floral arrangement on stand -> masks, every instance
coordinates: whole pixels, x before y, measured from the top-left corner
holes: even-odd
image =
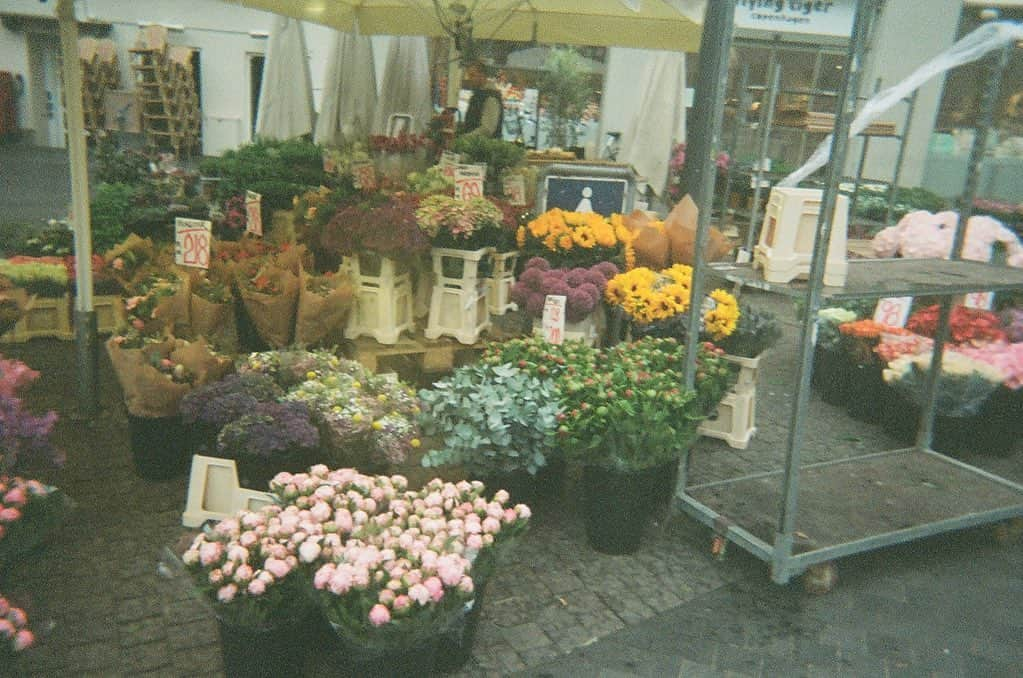
[[[426,169],[433,142],[425,135],[401,133],[395,136],[377,135],[370,136],[369,145],[376,167],[376,171],[382,184],[394,187],[401,187],[409,173]]]
[[[587,268],[552,268],[550,262],[541,257],[534,257],[525,263],[525,268],[511,289],[511,299],[533,319],[542,318],[546,295],[562,295],[566,297],[566,321],[579,323],[599,307],[609,280],[618,274],[618,268],[611,262],[601,262]]]
[[[873,237],[872,245],[875,255],[879,257],[899,256],[909,258],[949,258],[959,216],[957,212],[947,211],[935,214],[921,210],[906,214],[897,225],[886,228]],[[984,216],[972,216],[967,225],[962,253],[963,259],[991,262],[996,244],[1005,248],[1007,266],[1023,267],[1023,245],[1015,233],[993,218]]]
[[[454,177],[446,174],[440,166],[432,166],[421,172],[410,172],[407,178],[407,184],[409,192],[422,196],[437,195],[435,194],[453,196],[454,188]]]
[[[214,223],[214,236],[221,240],[236,241],[246,232],[248,223],[245,198],[245,194],[238,194],[230,197],[222,203],[219,209],[211,208],[210,218]]]
[[[251,354],[238,364],[240,374],[259,373],[272,375],[286,392],[279,401],[305,404],[320,430],[326,457],[334,463],[354,463],[375,468],[404,463],[410,451],[422,445],[416,418],[421,410],[414,391],[397,381],[370,373],[359,363],[334,356],[326,352],[284,351]],[[296,366],[305,370],[297,374]]]
[[[951,340],[957,344],[968,343],[977,343],[1004,340],[1006,337],[1001,320],[997,314],[988,311],[957,305],[951,309],[949,323]],[[935,304],[918,310],[909,317],[906,324],[906,329],[921,335],[933,338],[937,330],[939,315],[939,306]]]
[[[638,267],[616,276],[609,281],[605,293],[605,298],[610,305],[620,309],[632,323],[633,334],[684,338],[686,314],[690,306],[692,268],[684,264],[676,264],[669,268],[658,272],[645,267]],[[724,340],[736,330],[740,317],[740,307],[734,296],[722,289],[715,289],[708,294],[702,306],[702,335],[715,342]]]
[[[1004,373],[993,365],[953,350],[946,350],[942,360],[942,371],[938,381],[936,408],[943,416],[962,417],[977,414],[984,403],[1005,379]],[[883,373],[884,381],[907,397],[918,407],[923,407],[925,387],[932,357],[930,351],[913,355],[903,355],[889,362]]]
[[[430,244],[428,236],[419,226],[416,216],[419,198],[409,194],[397,193],[391,195],[373,194],[357,202],[350,203],[335,212],[324,228],[320,240],[321,249],[334,251],[345,256],[354,256],[369,253],[401,261],[407,261],[429,251]]]
[[[16,256],[6,259],[0,259],[0,274],[6,277],[17,287],[23,288],[27,293],[49,298],[63,296],[68,290],[68,272],[62,257],[36,257]]]
[[[468,250],[475,250],[485,247],[497,247],[500,238],[503,212],[488,199],[481,197],[468,200],[460,200],[444,195],[432,195],[423,199],[415,213],[416,219],[421,229],[426,233],[434,247]]]
[[[616,224],[598,214],[569,212],[554,207],[518,229],[516,237],[518,247],[526,258],[542,257],[548,260],[553,267],[560,268],[588,267],[603,261],[617,262],[627,270],[635,260],[635,254],[631,248],[632,234],[620,220]]]

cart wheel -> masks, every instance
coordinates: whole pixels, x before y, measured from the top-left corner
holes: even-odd
[[[1002,545],[1010,545],[1019,541],[1023,535],[1023,518],[1014,518],[998,523],[993,528],[993,535],[996,542]]]
[[[828,593],[834,588],[838,580],[838,576],[837,565],[832,561],[811,565],[802,576],[804,590],[809,594],[820,595]]]

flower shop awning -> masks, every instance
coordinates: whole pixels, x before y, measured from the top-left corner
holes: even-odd
[[[362,34],[445,36],[464,33],[465,26],[471,22],[473,38],[530,41],[548,44],[616,46],[698,52],[701,30],[702,3],[698,0],[482,0],[464,3],[428,0],[226,0],[240,5],[286,15],[350,32],[357,23]]]

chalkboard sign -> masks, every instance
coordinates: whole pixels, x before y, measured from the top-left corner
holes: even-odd
[[[541,211],[557,208],[569,211],[592,212],[607,216],[628,213],[634,207],[635,177],[631,171],[623,168],[613,168],[581,165],[577,166],[555,165],[546,170],[539,179],[537,208]]]

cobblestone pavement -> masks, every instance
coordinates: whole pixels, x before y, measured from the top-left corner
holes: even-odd
[[[710,531],[679,515],[662,515],[634,556],[603,556],[587,548],[569,477],[562,499],[537,507],[534,527],[489,588],[473,660],[462,672],[466,676],[521,673],[534,676],[713,675],[1016,675],[1023,662],[1023,611],[1017,603],[1023,590],[1023,544],[996,544],[987,528],[935,538],[841,560],[841,582],[831,595],[809,598],[798,585],[778,586],[769,581],[767,565],[732,547],[723,561],[709,555]],[[160,575],[160,552],[180,539],[185,479],[150,484],[133,473],[119,391],[106,361],[101,357],[101,417],[88,424],[73,420],[74,354],[70,342],[37,340],[28,344],[0,346],[4,355],[23,358],[44,375],[28,396],[33,408],[55,408],[63,414],[57,435],[69,454],[64,470],[39,469],[39,476],[66,489],[77,505],[54,541],[35,560],[8,571],[2,590],[26,605],[41,642],[23,657],[22,668],[29,676],[223,675],[213,616],[179,579]],[[780,467],[783,457],[794,360],[794,323],[766,363],[760,380],[759,434],[748,450],[732,450],[716,441],[702,441],[694,454],[693,479],[704,480]],[[807,462],[893,446],[879,428],[853,421],[836,409],[814,401],[807,433]],[[1011,456],[970,460],[1018,481],[1023,480],[1023,450],[1018,442]],[[763,303],[791,317],[784,302],[765,297]]]

